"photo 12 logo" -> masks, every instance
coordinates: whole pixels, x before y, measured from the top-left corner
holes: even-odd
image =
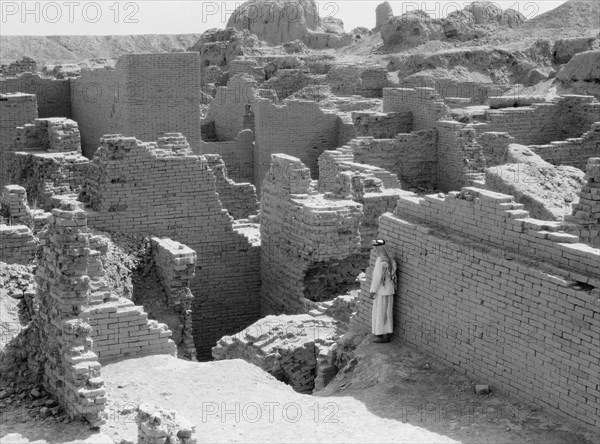
[[[138,16],[140,7],[138,2],[105,2],[53,1],[22,2],[12,1],[1,1],[1,23],[6,24],[12,23],[35,24],[45,23],[58,24],[65,24],[84,23],[93,24],[101,22],[108,23],[136,24],[140,22]]]

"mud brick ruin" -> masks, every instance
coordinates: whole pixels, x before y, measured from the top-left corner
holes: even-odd
[[[325,388],[343,360],[336,343],[346,330],[370,332],[372,303],[369,293],[375,259],[371,239],[382,238],[398,264],[398,285],[394,301],[395,341],[403,341],[512,397],[542,408],[587,431],[600,427],[600,351],[600,103],[598,94],[508,95],[506,86],[465,81],[464,88],[485,88],[485,97],[447,93],[455,79],[424,86],[412,78],[397,80],[388,75],[397,62],[356,64],[313,55],[304,46],[340,48],[356,37],[314,29],[294,43],[278,49],[248,50],[252,37],[243,20],[226,33],[206,35],[191,51],[122,55],[113,68],[83,69],[78,77],[57,79],[41,76],[28,60],[2,69],[0,104],[0,261],[36,269],[29,293],[36,304],[30,322],[0,356],[0,367],[11,381],[42,383],[68,415],[102,425],[107,401],[101,366],[131,357],[162,354],[192,361],[241,358],[255,364],[304,394]],[[146,406],[138,416],[141,443],[182,431],[190,443],[192,428],[162,408]],[[264,40],[276,38],[261,27]],[[296,327],[295,343],[286,333]],[[553,181],[530,184],[525,178]],[[160,416],[169,424],[155,428]]]

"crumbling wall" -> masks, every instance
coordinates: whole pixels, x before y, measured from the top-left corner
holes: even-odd
[[[234,141],[220,142],[202,142],[199,150],[193,152],[198,155],[207,154],[217,154],[222,158],[226,165],[228,177],[237,182],[245,182],[254,183],[254,134],[252,130],[246,129],[239,132]]]
[[[29,226],[17,224],[18,225],[8,225],[4,223],[0,223],[0,261],[10,264],[30,265],[36,256],[38,245],[37,239]]]
[[[568,231],[578,236],[585,242],[587,242],[597,247],[600,247],[600,158],[590,158],[586,167],[586,173],[584,177],[585,183],[581,189],[578,203],[573,205],[571,216],[565,216],[565,221],[571,224],[567,226]]]
[[[600,103],[592,96],[566,95],[547,102],[534,103],[528,106],[487,110],[485,114],[486,125],[478,128],[479,132],[495,131],[500,132],[507,132],[514,138],[516,143],[527,145],[545,144],[555,141],[575,137],[579,137],[590,128],[594,122],[600,121]]]
[[[360,251],[360,237],[359,228],[362,206],[352,200],[338,199],[327,199],[321,194],[315,193],[311,185],[310,171],[299,159],[283,154],[273,154],[271,167],[265,179],[261,204],[261,307],[264,314],[277,313],[295,314],[304,312],[312,306],[305,296],[305,285],[304,281],[308,269],[315,264],[336,260],[340,263],[352,258]],[[353,281],[359,273],[361,268],[356,266],[354,272],[350,273]]]
[[[240,131],[246,128],[244,124],[244,118],[248,111],[248,107],[259,99],[258,88],[258,84],[256,80],[246,74],[239,74],[232,77],[226,86],[221,86],[217,88],[217,92],[210,104],[207,120],[215,122],[215,129],[216,135],[219,141],[231,141],[236,139]]]
[[[312,393],[317,375],[322,374],[324,369],[319,358],[322,353],[327,353],[328,349],[334,345],[335,341],[342,333],[339,323],[328,317],[314,318],[307,314],[290,316],[286,315],[270,316],[265,317],[235,335],[222,337],[212,351],[215,360],[232,359],[243,359],[259,367],[276,378],[290,385],[296,391],[302,393]]]
[[[191,146],[197,149],[200,144],[200,70],[199,53],[188,53],[138,54],[128,54],[120,57],[114,69],[83,70],[81,76],[71,80],[72,114],[74,120],[78,122],[82,136],[82,148],[85,156],[91,159],[99,145],[101,135],[118,133],[150,140],[154,140],[168,132],[181,132],[187,137]]]
[[[532,145],[528,147],[546,161],[554,165],[566,165],[585,170],[588,159],[592,157],[600,157],[600,122],[595,122],[590,129],[579,138],[572,138],[562,141],[557,141],[544,145]]]
[[[108,231],[169,237],[188,246],[198,253],[196,276],[192,281],[190,288],[195,297],[193,303],[193,331],[199,359],[210,358],[210,347],[223,335],[233,333],[255,321],[259,316],[260,259],[257,246],[253,246],[247,238],[233,229],[232,219],[222,207],[215,186],[215,177],[204,157],[193,155],[190,149],[178,144],[171,144],[169,148],[161,143],[143,143],[133,138],[118,136],[106,136],[101,141],[102,145],[91,164],[82,196],[89,207],[89,225]]]
[[[384,113],[364,111],[360,112],[352,112],[352,119],[353,123],[356,128],[356,137],[370,136],[379,139],[388,139],[393,138],[400,133],[409,133],[412,129],[412,113],[408,112],[400,113]]]
[[[208,154],[204,156],[215,176],[217,192],[222,205],[234,219],[245,219],[249,216],[258,214],[259,208],[255,186],[248,183],[236,183],[228,177],[228,170],[225,164],[219,155],[212,154]]]
[[[437,125],[438,135],[437,158],[437,187],[443,191],[455,190],[471,184],[473,180],[482,178],[484,174],[485,160],[481,146],[477,143],[477,133],[473,126],[450,120],[439,121]]]
[[[383,97],[383,88],[388,86],[387,71],[385,67],[376,65],[366,66],[351,64],[335,64],[329,70],[326,77],[326,82],[332,84],[332,93],[343,95],[360,95],[364,97]]]
[[[37,72],[37,64],[33,58],[25,56],[20,60],[16,60],[8,65],[4,65],[0,66],[0,73],[6,77],[10,77],[26,72],[32,73]]]
[[[322,152],[338,147],[338,131],[340,119],[334,112],[321,110],[315,101],[290,101],[285,105],[276,105],[267,100],[261,100],[254,105],[256,127],[254,157],[254,183],[259,191],[269,168],[272,153],[283,153],[298,157],[310,170],[312,177],[318,178],[318,159]]]
[[[8,170],[6,166],[6,152],[12,149],[13,140],[17,132],[17,127],[20,126],[37,118],[36,95],[16,93],[14,94],[0,94],[0,186],[7,185],[6,176]]]
[[[33,123],[29,123],[18,127],[13,146],[13,150],[42,150],[50,152],[71,152],[73,151],[81,153],[81,145],[80,134],[77,123],[69,119],[63,118],[46,118],[44,119],[35,119]]]
[[[419,87],[417,88],[383,88],[383,113],[401,112],[399,113],[411,112],[413,121],[412,131],[416,131],[434,128],[439,120],[445,119],[450,117],[450,110],[440,98],[434,88]]]
[[[514,142],[514,138],[505,132],[486,132],[478,135],[477,140],[478,143],[481,147],[482,153],[486,162],[486,166],[491,167],[506,163],[509,145]]]
[[[104,410],[106,398],[97,355],[92,351],[91,326],[78,317],[84,311],[91,290],[90,281],[103,272],[95,267],[90,267],[88,260],[99,253],[90,249],[90,235],[86,229],[86,213],[80,210],[80,203],[64,201],[60,209],[55,209],[46,234],[42,236],[43,244],[42,256],[36,272],[37,296],[40,304],[36,323],[41,335],[40,349],[46,358],[43,366],[45,389],[58,398],[60,403],[70,417],[84,417],[94,426],[102,424],[101,412]]]
[[[171,322],[165,322],[174,333],[173,340],[181,351],[181,356],[190,360],[195,360],[196,350],[193,338],[192,327],[192,304],[193,296],[189,288],[190,281],[194,278],[197,258],[195,251],[180,243],[166,238],[160,239],[153,236],[152,241],[153,253],[156,269],[166,295],[166,307],[176,314],[170,317]]]
[[[71,118],[71,92],[70,79],[58,79],[46,77],[41,77],[37,74],[29,73],[23,73],[17,77],[0,79],[0,93],[14,93],[18,92],[30,94],[34,94],[37,99],[38,114],[40,118],[57,117]]]
[[[398,287],[394,303],[395,335],[424,351],[482,381],[486,381],[499,390],[533,403],[591,430],[598,426],[599,389],[591,383],[599,372],[597,349],[600,345],[597,335],[590,334],[599,326],[595,302],[599,295],[600,275],[597,265],[600,258],[600,251],[583,243],[576,237],[559,231],[561,224],[532,219],[511,196],[464,187],[462,192],[454,192],[443,199],[434,195],[422,197],[412,196],[400,197],[396,212],[381,217],[379,237],[386,239],[386,246],[398,262]],[[351,322],[358,327],[370,328],[370,303],[368,294],[375,254],[362,287],[358,313]]]
[[[436,130],[425,130],[408,133],[397,134],[394,138],[381,140],[369,138],[363,138],[355,139],[348,144],[353,149],[355,162],[372,165],[384,168],[397,176],[404,187],[433,187],[437,182],[438,153],[437,146],[438,138]]]

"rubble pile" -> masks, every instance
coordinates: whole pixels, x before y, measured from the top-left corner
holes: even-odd
[[[322,381],[328,378],[329,374],[334,373],[330,366],[331,359],[324,359],[330,355],[330,349],[342,333],[341,324],[329,317],[314,318],[309,315],[280,315],[265,317],[235,335],[224,336],[213,349],[213,357],[217,360],[240,358],[252,363],[292,386],[297,392],[310,393],[315,387],[315,377],[320,376]]]

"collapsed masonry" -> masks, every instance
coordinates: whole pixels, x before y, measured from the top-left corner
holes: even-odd
[[[180,143],[172,143],[172,135],[150,143],[144,143],[134,138],[116,135],[102,137],[101,145],[89,167],[81,198],[86,203],[90,226],[104,230],[136,235],[143,234],[169,238],[184,243],[197,253],[196,275],[191,281],[194,339],[199,359],[210,358],[210,348],[221,335],[235,332],[241,325],[248,325],[259,318],[259,250],[245,235],[243,230],[237,231],[232,219],[221,204],[215,183],[215,177],[206,158],[194,155],[184,139],[179,135]]]
[[[314,318],[304,314],[302,315],[288,315],[268,316],[263,318],[236,334],[222,337],[212,350],[213,358],[217,360],[228,359],[243,359],[256,365],[301,393],[311,393],[316,388],[323,388],[338,371],[332,365],[332,356],[336,348],[335,342],[343,332],[338,322],[329,317]]]

